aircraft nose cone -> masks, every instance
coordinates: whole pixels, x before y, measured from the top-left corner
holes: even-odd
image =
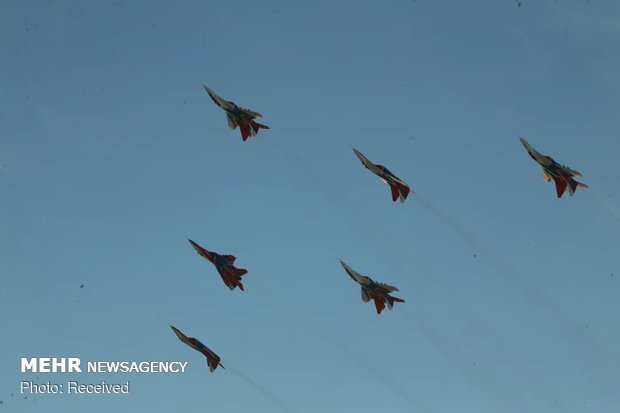
[[[358,158],[362,163],[366,164],[367,159],[366,158],[363,154],[354,148],[352,148],[353,151]]]
[[[524,138],[521,137],[519,138],[522,144],[526,149],[530,150],[531,148],[531,146],[529,144]]]

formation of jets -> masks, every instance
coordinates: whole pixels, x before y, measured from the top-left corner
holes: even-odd
[[[549,156],[543,155],[536,151],[523,137],[519,139],[529,154],[542,168],[543,177],[545,181],[554,181],[558,199],[568,190],[570,196],[574,195],[577,187],[589,188],[586,184],[576,181],[573,177],[582,177],[580,173],[566,166],[559,164]],[[391,310],[395,302],[404,303],[403,299],[392,296],[391,293],[400,291],[396,287],[375,281],[369,277],[361,274],[354,270],[344,262],[340,261],[341,265],[349,276],[360,285],[362,301],[367,302],[373,300],[378,315],[387,307]],[[256,136],[260,129],[270,128],[253,120],[262,117],[259,113],[246,109],[241,108],[234,103],[223,99],[206,86],[202,85],[214,102],[226,112],[228,126],[232,129],[239,127],[244,142],[251,136]],[[237,287],[243,291],[242,276],[249,272],[245,269],[238,268],[234,265],[236,258],[232,255],[221,255],[203,248],[192,240],[187,240],[198,254],[213,264],[224,282],[229,289],[233,290]],[[358,150],[353,149],[354,153],[362,163],[364,167],[382,179],[390,188],[393,202],[399,199],[403,203],[410,193],[415,194],[407,184],[383,165],[373,163]],[[180,340],[205,356],[211,373],[219,366],[225,368],[220,362],[220,357],[198,340],[185,335],[175,327],[170,326]]]

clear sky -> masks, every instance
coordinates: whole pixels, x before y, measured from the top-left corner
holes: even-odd
[[[508,413],[512,412],[620,412],[620,203],[618,161],[620,153],[620,3],[616,0],[539,0],[403,1],[26,1],[0,1],[0,327],[0,411],[15,412],[351,412]],[[25,356],[77,356],[84,360],[188,360],[189,372],[178,375],[21,374],[18,361]],[[522,135],[538,150],[582,172],[589,188],[558,199],[518,140]],[[18,395],[20,381],[131,382],[131,394],[120,396]],[[243,143],[238,130],[228,130],[224,114],[201,89],[203,82],[225,98],[262,113],[269,129]],[[339,258],[364,275],[398,286],[405,303],[379,315],[341,268]],[[213,266],[193,252],[187,237],[214,251],[237,256],[237,265],[250,271],[244,278],[245,292],[227,290]],[[391,202],[389,188],[363,167],[350,148],[355,147],[408,182],[416,193],[403,204]],[[179,342],[167,325],[173,324],[219,353],[227,369],[209,373],[203,356]]]

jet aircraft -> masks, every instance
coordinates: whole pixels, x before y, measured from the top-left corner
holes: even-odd
[[[205,85],[203,85],[204,88],[214,102],[226,112],[229,129],[234,129],[238,126],[240,130],[243,141],[247,140],[249,136],[256,136],[259,129],[270,129],[268,126],[255,122],[254,119],[262,117],[260,113],[255,112],[248,109],[241,108],[231,101],[227,101],[219,96]]]
[[[214,264],[224,282],[229,288],[231,290],[238,286],[243,292],[244,288],[241,282],[241,277],[248,272],[246,269],[236,268],[234,264],[236,257],[232,255],[220,255],[214,252],[207,250],[191,240],[188,240],[197,253],[209,261]]]
[[[386,305],[391,311],[394,302],[404,302],[404,300],[390,295],[391,292],[399,291],[398,288],[382,283],[377,282],[366,276],[361,275],[350,267],[345,262],[340,261],[341,264],[350,277],[361,286],[361,295],[362,301],[367,302],[373,299],[378,315],[382,312]]]
[[[225,368],[220,362],[220,357],[198,340],[192,337],[188,337],[175,327],[171,325],[170,327],[180,340],[184,343],[203,354],[207,359],[207,363],[209,367],[212,373],[218,366]]]
[[[409,186],[396,176],[384,166],[382,165],[375,164],[369,160],[360,152],[353,148],[355,154],[366,168],[381,178],[384,182],[390,186],[393,202],[400,198],[400,202],[404,202],[411,190]]]
[[[588,188],[587,185],[577,181],[572,177],[576,176],[581,177],[581,173],[561,164],[557,163],[554,159],[549,156],[543,155],[536,151],[525,139],[521,137],[520,140],[523,145],[526,149],[531,158],[535,160],[542,168],[542,174],[545,182],[554,181],[556,188],[557,197],[561,198],[567,188],[570,196],[573,196],[578,186],[581,187]]]

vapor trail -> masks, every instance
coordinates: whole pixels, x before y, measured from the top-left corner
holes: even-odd
[[[317,337],[328,343],[338,351],[351,359],[362,369],[366,371],[369,375],[388,388],[405,401],[412,404],[417,408],[419,412],[433,412],[433,410],[422,402],[413,398],[401,385],[379,370],[345,344],[328,332],[301,310],[280,298],[265,291],[254,288],[258,293],[263,296],[264,302],[272,304],[277,304],[281,313],[288,315],[297,324],[302,325],[310,332]]]
[[[342,216],[341,222],[347,222],[350,229],[359,234],[357,241],[364,243],[370,243],[373,247],[377,246],[370,240],[379,240],[385,238],[376,230],[374,225],[370,225],[369,220],[373,217],[363,216],[360,213],[361,207],[344,196],[337,186],[334,184],[333,180],[327,179],[316,170],[311,163],[307,161],[293,149],[284,143],[276,139],[271,139],[268,141],[282,153],[285,154],[288,161],[293,160],[293,163],[297,169],[305,171],[302,177],[311,184],[326,202],[330,204],[338,214]],[[351,155],[352,162],[355,166],[355,158]],[[366,223],[366,226],[360,226],[359,223]]]
[[[577,327],[576,323],[546,297],[536,286],[529,283],[520,277],[497,255],[472,234],[461,226],[456,221],[426,200],[418,195],[416,199],[420,205],[447,226],[479,252],[482,258],[486,258],[491,265],[495,268],[497,274],[501,276],[526,297],[531,301],[543,307],[557,317],[572,327]]]
[[[513,408],[517,411],[528,411],[514,393],[502,390],[493,380],[493,378],[484,373],[484,366],[473,367],[474,363],[474,359],[469,356],[457,345],[438,330],[429,325],[422,319],[402,306],[399,310],[399,314],[414,331],[423,336],[425,340],[431,344],[441,355],[445,359],[468,379],[474,378],[474,380],[467,380],[473,384],[477,384],[483,391],[494,399],[501,403],[508,404],[503,408]],[[538,392],[542,389],[537,388]]]
[[[588,196],[603,210],[606,212],[620,224],[620,212],[617,207],[613,205],[607,201],[603,199],[598,197],[595,192],[587,191]]]
[[[339,207],[344,207],[349,211],[358,209],[358,207],[352,204],[342,197],[337,189],[333,185],[331,181],[326,179],[317,172],[315,168],[294,150],[287,145],[276,138],[270,138],[269,142],[281,152],[286,155],[286,159],[291,160],[292,158],[296,167],[302,169],[306,172],[306,178],[310,178],[313,185],[320,194],[326,201]]]
[[[227,363],[226,369],[232,372],[260,393],[267,399],[269,400],[275,405],[281,409],[286,412],[293,412],[293,410],[271,392],[254,380],[239,370],[231,366]]]
[[[527,301],[544,309],[557,320],[561,321],[565,328],[565,333],[571,337],[565,343],[572,343],[576,351],[585,359],[583,365],[597,365],[591,374],[600,375],[600,370],[605,371],[614,370],[608,360],[616,360],[615,354],[605,352],[591,336],[584,336],[580,325],[567,314],[564,310],[554,303],[535,285],[522,278],[496,254],[479,240],[450,217],[432,204],[419,196],[417,196],[418,203],[480,252],[480,256],[487,259],[494,268],[497,275],[501,276],[516,292],[521,294]],[[604,353],[605,363],[597,357],[602,357]]]

